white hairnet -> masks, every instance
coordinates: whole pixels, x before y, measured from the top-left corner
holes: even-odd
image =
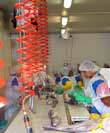
[[[90,60],[87,60],[83,61],[80,65],[79,70],[82,71],[90,71],[95,72],[99,71],[100,67],[99,69],[99,66],[98,66]]]

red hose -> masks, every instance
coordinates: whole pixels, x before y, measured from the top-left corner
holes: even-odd
[[[32,81],[33,75],[40,72],[44,71],[44,64],[47,64],[48,62],[48,35],[47,30],[48,32],[47,13],[47,5],[46,0],[24,0],[24,1],[19,3],[14,6],[18,9],[26,10],[25,11],[25,13],[20,15],[16,16],[16,19],[20,21],[22,21],[25,23],[22,25],[20,25],[15,29],[22,34],[23,34],[21,37],[16,39],[17,42],[21,44],[22,44],[22,48],[20,48],[16,51],[23,56],[17,60],[18,64],[22,65],[22,66],[18,71],[22,76],[19,80],[25,85],[18,90],[22,93],[23,92],[27,93],[26,94],[26,96],[24,97],[22,102],[23,106],[23,110],[25,110],[24,103],[25,105],[25,100],[30,97],[35,95],[34,90],[30,89],[34,84]]]

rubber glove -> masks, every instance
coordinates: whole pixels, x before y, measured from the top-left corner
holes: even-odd
[[[74,89],[82,89],[77,83],[74,87]]]
[[[69,93],[68,96],[70,97],[74,97],[75,93],[75,91],[73,91]]]
[[[87,96],[85,96],[85,103],[90,104],[92,104],[92,98],[91,98]]]
[[[83,91],[81,90],[74,90],[67,95],[70,97],[74,97],[78,95],[84,95]]]
[[[80,103],[92,104],[92,99],[90,97],[82,95],[77,95],[75,98],[76,101]]]
[[[75,97],[75,100],[79,103],[84,103],[85,101],[85,97],[79,94],[78,93]]]
[[[59,87],[56,91],[57,94],[63,94],[63,92],[62,88]]]
[[[81,92],[83,91],[72,91],[71,94],[70,92],[68,96],[70,97],[74,97],[77,102],[81,103],[92,104],[92,99],[90,97],[86,96],[83,95],[85,94]]]
[[[93,113],[91,114],[90,115],[90,119],[92,120],[101,119],[101,115]]]

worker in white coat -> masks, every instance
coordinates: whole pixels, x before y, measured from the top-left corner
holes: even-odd
[[[91,98],[92,102],[92,108],[90,108],[90,113],[92,114],[96,114],[100,115],[103,113],[99,110],[103,107],[105,107],[106,112],[108,112],[106,106],[102,106],[103,104],[103,102],[99,99],[97,102],[97,90],[98,86],[99,86],[103,83],[105,83],[105,81],[103,77],[100,73],[99,71],[100,71],[99,65],[98,67],[94,62],[93,62],[89,60],[84,60],[82,64],[80,64],[79,70],[81,71],[82,77],[86,78],[88,82],[87,82],[84,90],[85,92],[85,96],[89,96]]]
[[[99,66],[98,66],[93,62],[89,60],[87,60],[83,61],[80,65],[79,70],[80,70],[83,77],[87,79],[88,83],[87,81],[85,88],[84,92],[85,90],[85,95],[91,97],[91,98],[95,98],[96,96],[96,90],[98,85],[104,82],[104,78],[103,77],[99,72],[100,69]]]
[[[6,93],[5,92],[6,97],[8,100],[8,104],[6,105],[5,114],[5,118],[6,120],[10,120],[15,113],[18,109],[20,106],[19,107],[19,102],[21,95],[20,91],[19,93],[19,88],[22,86],[18,79],[18,77],[16,73],[17,72],[13,72],[12,71],[11,76],[7,84]]]
[[[62,66],[60,72],[61,70],[61,75],[64,76],[68,76],[68,75],[70,68],[68,67],[68,63],[64,63],[63,68]]]
[[[108,86],[106,82],[102,82],[104,83],[99,84],[96,90],[96,97],[94,101],[93,102],[93,107],[91,111],[91,113],[102,115],[104,115],[108,113],[110,113],[110,88],[108,88]]]

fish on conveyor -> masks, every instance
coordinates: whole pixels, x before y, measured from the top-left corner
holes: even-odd
[[[76,124],[71,125],[73,126],[63,127],[57,127],[47,126],[43,126],[44,131],[45,130],[47,130],[50,131],[48,130],[53,131],[51,130],[63,132],[74,133],[89,133],[89,131],[91,131],[99,122],[99,120],[95,121],[94,120],[90,120],[88,121]]]

